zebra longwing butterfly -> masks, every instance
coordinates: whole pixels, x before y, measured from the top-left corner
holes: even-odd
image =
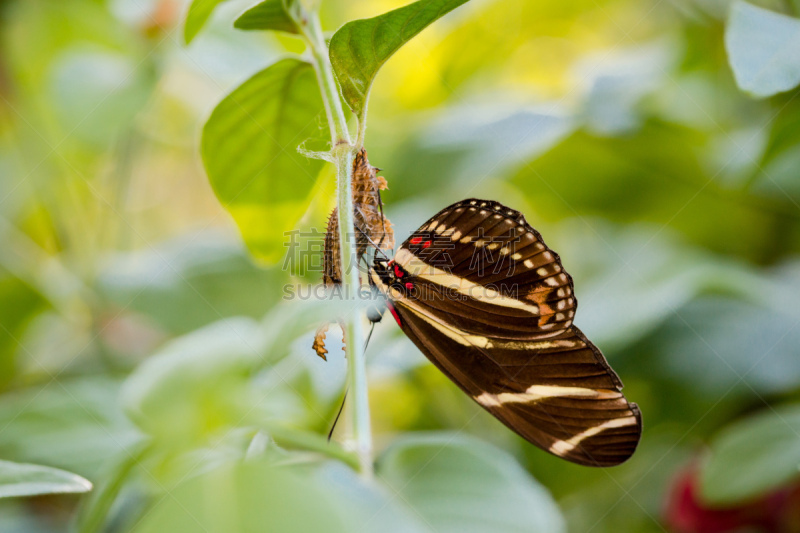
[[[624,462],[633,454],[641,435],[641,414],[636,404],[628,402],[621,390],[623,385],[602,354],[572,322],[577,305],[571,276],[563,269],[559,256],[545,245],[539,233],[529,225],[520,213],[492,200],[467,199],[441,210],[405,241],[391,260],[376,254],[369,280],[384,295],[387,307],[403,331],[435,365],[477,403],[526,440],[559,457],[587,466],[612,466]]]

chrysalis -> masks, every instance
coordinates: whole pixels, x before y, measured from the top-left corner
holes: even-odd
[[[378,169],[369,164],[366,150],[362,148],[355,158],[353,165],[353,199],[357,252],[357,261],[361,261],[370,246],[378,247],[382,250],[390,250],[394,248],[394,233],[391,223],[383,214],[380,191],[387,189],[387,181],[382,177],[377,176]],[[334,208],[328,219],[325,237],[323,263],[323,283],[327,286],[342,284],[342,266],[339,242],[339,224],[338,209]],[[330,323],[325,323],[317,330],[312,348],[321,357],[326,360],[325,335]]]

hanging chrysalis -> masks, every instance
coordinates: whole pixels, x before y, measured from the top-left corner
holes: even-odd
[[[394,233],[390,222],[383,213],[380,191],[387,189],[387,181],[382,177],[377,176],[378,169],[369,164],[366,150],[362,148],[355,158],[353,165],[353,202],[356,245],[358,263],[364,258],[370,246],[384,250],[392,250],[394,246]],[[338,209],[334,208],[329,217],[325,235],[323,263],[323,283],[327,286],[341,285],[342,281],[342,264],[339,243],[339,224]],[[325,346],[325,337],[330,323],[325,323],[317,330],[312,347],[319,356],[325,359],[328,352]]]

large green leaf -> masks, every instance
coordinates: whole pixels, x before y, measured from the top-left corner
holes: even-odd
[[[127,379],[122,390],[122,403],[127,414],[141,429],[165,447],[180,448],[202,442],[232,427],[259,427],[268,422],[284,422],[299,426],[319,415],[306,403],[287,369],[275,365],[292,349],[292,345],[297,338],[332,317],[347,316],[350,311],[370,304],[367,299],[356,302],[331,298],[284,302],[265,317],[263,324],[243,317],[221,320],[171,341],[137,368]],[[309,337],[303,347],[308,357],[314,357]],[[254,380],[254,373],[268,366],[271,371]]]
[[[281,31],[294,34],[300,33],[295,23],[288,14],[283,0],[266,0],[243,13],[234,23],[235,28],[243,30],[268,30]],[[300,8],[299,3],[293,2],[289,6]]]
[[[410,508],[403,499],[379,484],[362,479],[354,472],[339,463],[329,462],[317,465],[307,462],[293,466],[277,466],[266,457],[242,462],[229,461],[183,481],[165,498],[158,502],[134,531],[141,533],[169,531],[206,531],[210,533],[255,533],[265,531],[287,532],[324,531],[407,533],[431,533],[444,531]],[[481,524],[460,531],[510,531],[501,529],[480,529]],[[455,487],[446,487],[447,493]]]
[[[202,531],[210,533],[253,533],[265,531],[285,532],[296,531],[323,531],[332,533],[353,531],[346,527],[345,512],[335,494],[328,492],[309,475],[281,468],[275,468],[260,460],[251,462],[229,464],[188,480],[171,491],[170,497],[161,499],[134,530],[137,533],[148,533]]]
[[[92,490],[92,484],[87,480],[75,474],[66,471],[44,466],[11,462],[0,460],[0,498],[66,493],[83,493]]]
[[[260,412],[253,407],[257,400],[254,392],[248,385],[249,376],[264,355],[264,342],[261,329],[255,321],[240,318],[221,321],[174,340],[140,366],[125,382],[122,394],[124,408],[133,421],[147,433],[166,445],[180,447],[200,440],[224,427],[251,422]]]
[[[307,159],[296,150],[302,142],[320,140],[320,123],[324,110],[314,71],[311,65],[298,59],[288,58],[276,63],[252,77],[226,97],[215,109],[204,128],[202,142],[202,155],[211,184],[219,200],[230,212],[237,223],[248,247],[257,258],[267,262],[275,262],[284,252],[285,232],[292,230],[309,204],[317,175],[323,164],[321,160]]]
[[[579,221],[571,220],[554,227],[548,240],[556,248],[570,273],[574,276],[581,300],[575,319],[581,329],[611,357],[622,348],[633,345],[675,317],[675,309],[681,309],[699,295],[712,291],[731,295],[755,297],[758,277],[743,266],[733,261],[726,261],[663,235],[656,236],[643,228],[619,226],[594,221],[591,229]]]
[[[712,442],[710,455],[701,472],[701,494],[709,503],[722,505],[735,503],[756,497],[797,477],[800,464],[800,405],[791,405],[778,410],[773,410],[741,421],[727,428]]]
[[[543,153],[572,133],[579,123],[572,114],[553,105],[544,110],[520,104],[471,103],[453,106],[444,110],[433,120],[424,124],[420,136],[408,147],[414,152],[413,156],[407,153],[399,163],[400,168],[412,166],[422,167],[409,182],[399,183],[394,189],[402,191],[423,186],[446,185],[455,182],[461,187],[479,182],[488,176],[504,176]]]
[[[52,381],[42,386],[32,387],[2,396],[0,407],[0,439],[0,457],[17,462],[45,464],[71,471],[92,479],[100,475],[106,462],[127,450],[140,439],[140,435],[126,418],[118,404],[119,381],[100,377],[87,378]]]
[[[756,96],[763,97],[789,90],[800,84],[800,20],[773,12],[738,0],[733,5],[725,36],[725,42],[730,64],[740,88]]]
[[[218,5],[227,0],[193,0],[187,12],[184,28],[184,39],[186,44],[189,44],[196,36],[206,23],[214,10]]]
[[[315,473],[317,479],[324,486],[327,493],[334,494],[346,503],[347,514],[345,518],[349,531],[379,531],[383,533],[437,533],[424,522],[424,518],[417,514],[392,492],[371,480],[366,480],[351,469],[338,462],[329,461],[321,466]]]
[[[342,26],[333,36],[330,43],[330,58],[341,87],[343,96],[353,112],[360,116],[366,108],[372,82],[381,66],[403,45],[432,23],[454,9],[465,3],[468,0],[421,0],[414,3],[373,18],[353,21]]]
[[[715,402],[722,394],[739,393],[758,399],[763,395],[786,393],[796,390],[800,377],[800,369],[797,364],[797,346],[800,342],[800,331],[795,327],[800,317],[794,297],[800,289],[799,262],[789,261],[775,268],[774,275],[766,276],[753,273],[737,276],[732,272],[716,267],[706,259],[705,291],[722,291],[729,295],[702,295],[685,305],[662,297],[658,300],[673,310],[651,338],[645,339],[646,345],[636,348],[639,353],[647,353],[649,362],[647,371],[694,389],[695,393]],[[739,298],[733,290],[738,278],[739,289]],[[665,268],[673,263],[662,261]],[[642,289],[643,296],[649,295]]]
[[[492,531],[533,533],[538,532],[556,533],[564,530],[563,518],[549,493],[541,486],[511,457],[501,450],[482,442],[453,434],[412,435],[395,442],[380,458],[377,464],[377,476],[400,496],[401,501],[409,505],[438,533]]]

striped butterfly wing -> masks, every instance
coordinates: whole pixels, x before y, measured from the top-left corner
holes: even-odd
[[[641,417],[636,405],[627,401],[621,391],[622,384],[599,350],[572,323],[576,305],[571,278],[562,268],[558,255],[547,247],[521,214],[495,202],[472,199],[453,204],[433,217],[403,244],[390,264],[376,264],[372,279],[388,296],[391,311],[406,334],[435,365],[484,408],[531,443],[575,463],[593,466],[613,466],[632,456],[641,435]]]

